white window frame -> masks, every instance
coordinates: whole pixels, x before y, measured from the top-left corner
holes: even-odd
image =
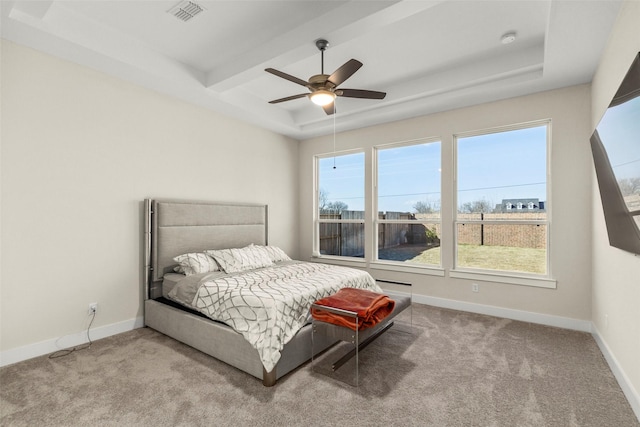
[[[552,150],[552,142],[551,138],[552,126],[551,118],[535,121],[474,131],[453,134],[453,159],[454,163],[453,178],[454,182],[453,191],[453,238],[454,264],[449,273],[450,277],[467,279],[499,282],[519,285],[549,288],[556,288],[557,284],[552,275],[551,252],[551,237],[552,203],[546,203],[545,207],[546,213],[546,220],[500,220],[496,221],[486,220],[458,220],[458,139],[463,138],[512,131],[542,126],[546,126],[546,201],[551,201],[551,173],[550,154]],[[522,225],[544,225],[546,229],[546,274],[541,274],[462,267],[458,267],[458,228],[460,224],[497,225],[513,224]]]
[[[406,141],[377,145],[373,147],[372,166],[373,189],[372,194],[373,199],[372,226],[373,241],[372,242],[373,251],[371,264],[373,268],[388,270],[412,272],[420,272],[440,276],[444,276],[444,270],[442,266],[443,255],[441,250],[439,264],[430,264],[406,263],[398,261],[388,260],[380,260],[378,257],[378,249],[379,227],[384,224],[423,224],[426,226],[434,223],[436,221],[414,220],[397,220],[379,219],[378,196],[378,163],[379,153],[381,150],[405,147],[433,143],[440,143],[440,165],[442,165],[442,138],[424,138]],[[440,215],[439,223],[441,231],[443,226],[442,215]],[[442,178],[440,184],[440,199],[442,199]]]
[[[368,205],[367,201],[369,197],[366,190],[366,153],[364,149],[357,149],[316,155],[314,157],[314,200],[313,205],[314,215],[313,249],[312,252],[314,258],[323,258],[340,264],[356,266],[366,263],[366,253],[367,243],[370,239],[366,233],[365,220],[367,215],[366,208]],[[364,163],[363,188],[365,212],[363,219],[342,219],[338,220],[328,219],[320,219],[319,204],[320,183],[319,180],[319,163],[321,159],[345,156],[362,153],[364,157]],[[347,223],[356,224],[361,224],[365,227],[364,236],[364,245],[365,253],[363,258],[337,255],[328,255],[320,253],[320,232],[319,227],[321,223],[332,223],[343,224]]]

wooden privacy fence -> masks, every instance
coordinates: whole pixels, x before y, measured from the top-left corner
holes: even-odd
[[[361,257],[364,257],[364,224],[358,223],[324,223],[319,223],[320,249],[321,254]],[[404,244],[417,244],[439,246],[439,238],[429,238],[427,231],[430,231],[429,235],[439,236],[440,223],[434,224],[428,229],[422,223],[410,224],[381,224],[378,231],[378,248],[380,249],[398,246]],[[333,213],[320,214],[320,219],[346,220],[355,219],[364,220],[364,211],[343,211],[337,214]],[[415,215],[405,212],[379,212],[379,219],[400,220],[416,220]]]
[[[439,229],[440,227],[438,215],[437,223],[426,225],[422,223],[417,223],[413,224],[409,223],[399,224],[390,223],[380,224],[378,231],[378,249],[393,247],[406,244],[439,246],[439,239],[432,236],[439,236]],[[405,212],[379,212],[378,218],[382,220],[413,221],[418,220],[417,215]]]
[[[364,257],[364,224],[360,223],[321,223],[319,224],[320,250],[321,254],[346,256],[357,257]],[[351,219],[359,219],[364,220],[364,211],[345,211],[340,213],[320,214],[320,219],[336,219],[340,220]]]
[[[537,220],[546,218],[546,213],[497,213],[487,214],[458,214],[457,236],[459,244],[532,248],[545,248],[547,237],[546,224],[513,224],[505,221],[505,224],[492,224],[464,223],[465,220]],[[440,214],[413,214],[405,212],[379,212],[379,219],[393,220],[420,221],[415,224],[408,223],[394,224],[380,224],[378,231],[378,249],[390,248],[405,245],[439,246],[441,233]],[[358,257],[364,257],[364,223],[325,223],[321,222],[319,226],[320,250],[322,254]],[[364,220],[364,211],[343,211],[340,213],[320,214],[320,219],[346,220],[351,219]]]

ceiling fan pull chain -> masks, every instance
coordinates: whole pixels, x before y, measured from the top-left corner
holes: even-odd
[[[336,118],[337,112],[336,101],[334,98],[333,107],[334,111],[333,112],[333,149],[334,157],[333,159],[334,163],[333,168],[335,171],[336,167],[336,155],[335,157],[336,151]]]

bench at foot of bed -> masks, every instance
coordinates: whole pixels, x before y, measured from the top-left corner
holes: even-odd
[[[341,357],[329,360],[323,360],[319,363],[316,357],[312,358],[312,370],[323,373],[357,386],[359,382],[359,352],[395,325],[394,319],[411,306],[411,296],[394,296],[395,305],[393,311],[376,325],[365,329],[352,328],[326,322],[321,320],[313,319],[312,326],[312,355],[318,353],[313,347],[315,342],[320,342],[326,339],[341,341],[348,344],[349,350],[343,353]],[[333,375],[351,359],[355,359],[355,381],[346,379],[347,375]],[[353,324],[357,324],[357,313],[335,308],[315,304],[311,307],[318,310],[326,310],[338,314],[355,318]],[[408,320],[404,322],[411,330],[411,315],[409,310]],[[328,354],[324,359],[335,357],[335,354]]]

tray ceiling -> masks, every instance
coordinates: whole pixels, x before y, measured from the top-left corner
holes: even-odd
[[[384,100],[337,98],[336,129],[347,130],[591,81],[622,2],[615,0],[597,0],[405,1],[195,1],[203,10],[185,22],[168,13],[179,1],[1,1],[2,37],[123,79],[301,140],[333,132],[333,118],[305,98],[273,105],[267,101],[303,92],[304,88],[265,72],[265,68],[274,68],[305,80],[320,72],[320,54],[313,42],[322,37],[331,43],[325,54],[325,73],[329,74],[352,57],[365,65],[341,86],[388,92]],[[501,37],[509,32],[517,34],[514,42],[503,45]]]

